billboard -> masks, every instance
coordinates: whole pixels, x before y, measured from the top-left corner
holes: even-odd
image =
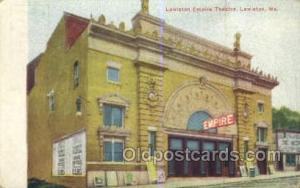
[[[300,133],[294,132],[277,132],[277,143],[278,149],[280,152],[289,153],[300,153]]]
[[[85,131],[81,131],[77,133],[76,133],[58,141],[53,144],[53,156],[52,175],[55,176],[84,176],[86,172],[86,135]]]

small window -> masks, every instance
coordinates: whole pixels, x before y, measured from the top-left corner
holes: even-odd
[[[79,86],[80,76],[80,70],[79,63],[77,60],[74,64],[73,71],[73,77],[74,83],[74,87],[78,87]]]
[[[154,152],[156,149],[156,132],[154,131],[150,131],[149,134],[149,138],[148,142],[149,140],[149,145],[150,155],[153,156],[154,156]]]
[[[107,77],[108,81],[118,82],[120,81],[119,70],[119,69],[111,67],[108,67],[107,72]]]
[[[124,112],[124,107],[113,105],[105,104],[104,107],[104,118],[103,116],[104,121],[104,125],[107,127],[112,127],[112,126],[121,128],[122,126],[123,128]]]
[[[258,112],[262,113],[263,111],[264,113],[264,103],[261,103],[261,102],[257,104]]]
[[[77,97],[76,102],[76,112],[81,112],[82,110],[82,105],[81,107],[82,104],[81,97]]]
[[[114,161],[119,162],[123,161],[123,157],[124,141],[120,139],[116,139],[112,138],[113,139],[105,139],[104,142],[104,161]]]
[[[248,156],[246,155],[249,149],[249,141],[245,140],[244,143],[244,159],[247,159]]]
[[[52,90],[48,93],[47,97],[48,95],[48,104],[49,110],[50,112],[54,112],[55,110],[56,105],[55,102],[55,95],[53,90]]]
[[[258,128],[257,131],[257,142],[262,142],[263,143],[267,141],[267,128]]]
[[[296,155],[294,154],[286,154],[286,165],[289,166],[295,166],[296,164]]]

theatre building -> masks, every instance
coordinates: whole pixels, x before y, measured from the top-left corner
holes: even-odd
[[[124,161],[123,151],[127,148],[155,151],[178,151],[188,149],[192,151],[221,151],[226,150],[239,152],[242,158],[246,151],[267,151],[272,149],[272,112],[271,91],[278,83],[277,79],[251,67],[251,55],[241,50],[240,44],[241,34],[233,35],[233,48],[226,47],[170,25],[163,20],[149,14],[148,1],[144,0],[140,11],[132,19],[132,26],[127,26],[122,22],[116,26],[103,15],[97,18],[85,18],[68,13],[64,14],[49,40],[45,52],[28,64],[28,149],[29,153],[28,174],[30,178],[34,177],[71,187],[92,187],[96,184],[104,186],[131,184],[146,184],[150,182],[146,163],[137,158],[131,161]],[[181,177],[238,176],[242,161],[164,161],[156,163],[156,168],[165,174],[166,178]],[[267,174],[268,161],[253,162],[259,169],[261,174]]]

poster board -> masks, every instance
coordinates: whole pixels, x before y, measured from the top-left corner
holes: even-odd
[[[274,165],[272,164],[271,163],[268,167],[269,171],[270,174],[274,174],[276,172],[275,169]]]
[[[245,166],[240,166],[241,177],[247,177],[248,175],[247,171]]]
[[[157,183],[165,183],[166,179],[164,170],[162,169],[158,169],[157,172]]]
[[[114,186],[118,186],[118,180],[116,171],[107,171],[106,174],[106,182],[108,187]]]
[[[154,160],[151,160],[146,162],[149,179],[149,182],[157,182],[157,169],[154,163]]]
[[[137,179],[136,175],[132,172],[128,171],[130,172],[126,172],[125,179],[125,184],[128,185],[137,185]]]
[[[255,166],[255,176],[259,176],[260,174],[260,172],[258,166]]]

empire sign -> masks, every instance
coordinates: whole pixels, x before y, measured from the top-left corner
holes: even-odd
[[[235,114],[227,114],[229,115],[224,115],[216,118],[210,119],[207,120],[203,122],[203,128],[205,129],[209,129],[223,127],[235,124],[236,123],[236,119],[234,115]]]

